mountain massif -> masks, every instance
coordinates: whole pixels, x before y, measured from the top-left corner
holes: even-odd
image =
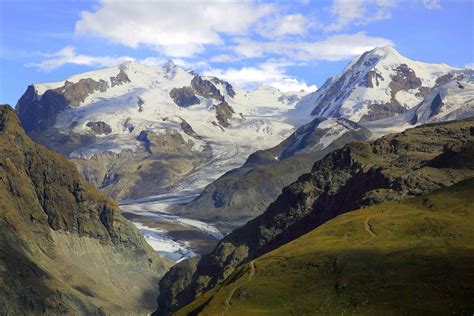
[[[390,47],[374,48],[351,61],[340,74],[329,79],[316,92],[284,92],[267,86],[246,92],[221,79],[187,71],[171,62],[159,67],[130,62],[114,67],[80,74],[59,82],[30,85],[18,102],[15,110],[28,136],[60,154],[53,153],[32,142],[21,129],[14,112],[8,107],[1,107],[0,136],[0,178],[2,241],[2,273],[6,312],[38,310],[53,313],[76,309],[84,313],[125,313],[151,310],[159,290],[157,315],[275,314],[296,315],[319,313],[391,314],[472,313],[472,236],[473,201],[469,194],[474,186],[474,74],[472,70],[410,60]],[[161,243],[170,229],[189,239],[191,224],[216,234],[228,233],[211,252],[181,261],[164,274],[169,265],[151,250],[132,224],[126,221],[113,201],[96,191],[94,187],[124,203],[138,226],[152,234],[155,243]],[[172,241],[190,254],[187,240]],[[7,272],[19,265],[17,276]],[[170,223],[170,218],[183,224]]]
[[[63,157],[30,140],[21,127],[14,110],[6,105],[0,105],[0,306],[0,313],[4,315],[33,314],[68,314],[73,313],[95,315],[145,313],[156,307],[153,302],[158,290],[158,281],[171,264],[158,257],[134,226],[124,218],[115,202],[84,181],[73,164]]]
[[[374,121],[401,114],[421,103],[431,89],[453,78],[452,72],[464,70],[451,67],[445,64],[433,64],[416,61],[406,58],[391,47],[384,47],[371,50],[354,59],[339,75],[328,79],[320,89],[307,97],[309,102],[314,104],[312,115],[331,117],[342,117],[357,122]]]
[[[231,282],[229,278],[239,267],[307,233],[341,214],[389,201],[395,201],[415,196],[422,196],[474,177],[474,119],[445,123],[429,124],[396,134],[385,136],[372,142],[354,142],[334,151],[315,163],[310,173],[300,176],[298,180],[284,189],[282,193],[262,214],[223,238],[213,251],[209,254],[180,263],[173,267],[160,282],[160,291],[158,315],[167,315],[183,307],[213,288]]]
[[[282,188],[296,180],[298,176],[309,171],[315,160],[319,159],[329,152],[355,140],[375,139],[386,134],[403,131],[408,128],[432,122],[439,122],[470,117],[474,115],[474,74],[473,70],[453,68],[444,64],[431,64],[411,60],[401,55],[392,47],[383,47],[367,52],[356,58],[337,76],[328,80],[319,90],[303,97],[296,107],[295,112],[312,109],[313,121],[303,126],[278,146],[252,154],[243,166],[228,172],[207,186],[195,200],[183,207],[175,208],[176,212],[187,216],[213,222],[226,232],[241,225],[261,213],[281,192]]]
[[[234,87],[227,82],[214,77],[202,76],[192,71],[187,71],[170,61],[161,67],[128,62],[116,67],[80,74],[59,82],[30,85],[15,106],[23,126],[32,139],[72,159],[85,179],[109,195],[119,200],[136,199],[184,188],[200,189],[226,171],[241,165],[250,153],[277,145],[294,130],[295,122],[302,117],[288,114],[305,93],[301,92],[285,93],[270,87],[265,87],[248,92]]]

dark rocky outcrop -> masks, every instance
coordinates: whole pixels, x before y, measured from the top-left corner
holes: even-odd
[[[96,91],[105,92],[108,88],[108,83],[103,80],[96,81],[90,78],[82,79],[75,83],[67,81],[63,86],[58,88],[47,90],[42,96],[38,96],[34,86],[30,85],[18,102],[16,106],[16,110],[24,128],[27,133],[34,131],[39,132],[51,127],[55,124],[57,115],[67,107],[69,106],[73,107],[78,106],[84,101],[86,97]]]
[[[415,95],[420,98],[425,98],[431,89],[429,87],[421,86],[419,89],[419,90]]]
[[[396,74],[391,77],[392,81],[390,82],[389,86],[391,90],[392,97],[394,97],[398,91],[403,90],[409,90],[418,88],[422,85],[421,79],[417,77],[413,69],[409,68],[407,64],[400,64],[395,70]]]
[[[310,173],[303,175],[293,184],[285,188],[277,200],[270,205],[264,213],[226,236],[210,254],[202,256],[197,265],[188,265],[189,271],[177,273],[175,269],[185,269],[186,263],[182,263],[165,275],[161,282],[158,315],[166,315],[190,302],[207,290],[221,283],[234,272],[237,267],[300,236],[340,214],[387,201],[427,194],[441,188],[449,186],[474,176],[474,172],[472,160],[474,156],[474,118],[446,123],[425,125],[397,134],[385,136],[375,141],[351,143],[329,154],[315,163]]]
[[[426,94],[428,92],[426,88],[421,87],[421,79],[417,77],[415,72],[405,64],[401,64],[396,69],[396,74],[392,76],[389,86],[391,90],[391,98],[390,102],[379,104],[369,104],[369,113],[362,116],[360,122],[372,121],[391,117],[405,112],[408,110],[398,102],[396,98],[397,93],[402,90],[406,91],[408,90],[420,88],[418,95]],[[375,77],[377,86],[378,84],[377,74],[372,71],[368,73],[369,79],[368,86],[373,88],[372,77]]]
[[[168,129],[161,133],[157,133],[149,131],[141,131],[137,139],[138,140],[144,142],[145,149],[150,153],[156,155],[166,156],[175,155],[181,153],[186,153],[191,155],[192,142],[186,142],[178,131],[174,129]]]
[[[379,81],[383,81],[384,79],[380,74],[375,71],[372,70],[367,73],[366,78],[365,86],[371,88],[372,88],[379,85]]]
[[[121,65],[119,73],[116,76],[110,77],[111,85],[113,87],[131,82],[131,81],[126,73],[124,69]]]
[[[102,121],[90,121],[85,125],[88,127],[89,127],[93,135],[107,135],[111,133],[112,132],[112,128],[106,123]]]
[[[216,116],[217,120],[222,127],[227,127],[231,124],[229,122],[232,117],[233,114],[235,113],[232,107],[223,99],[222,100],[219,104],[218,104],[214,106],[216,111]]]
[[[437,78],[435,82],[436,86],[439,86],[444,84],[448,82],[454,78],[454,73],[449,73],[444,75],[443,75],[438,78]]]
[[[197,75],[192,79],[191,83],[191,87],[193,88],[197,95],[201,96],[205,98],[211,98],[215,100],[220,101],[224,98],[223,97],[220,92],[212,82],[208,80],[203,79],[199,76]]]
[[[194,131],[192,127],[188,122],[183,119],[182,120],[180,126],[183,131],[188,135],[197,139],[198,139],[202,138]]]
[[[391,102],[380,104],[371,104],[368,106],[369,112],[361,117],[360,121],[361,123],[365,122],[378,120],[390,117],[406,112],[406,108],[400,105],[399,102],[392,98]]]
[[[227,96],[231,97],[231,98],[235,97],[236,94],[234,88],[233,90],[233,86],[228,82],[215,77],[214,76],[211,80],[212,82],[216,84],[220,84],[225,88]]]
[[[146,303],[147,298],[157,292],[157,280],[164,272],[168,264],[161,260],[147,244],[136,228],[122,216],[119,208],[111,199],[96,190],[82,179],[74,165],[62,156],[32,142],[23,131],[14,110],[4,105],[0,105],[0,280],[0,314],[78,314],[143,313],[153,308],[153,304]]]
[[[138,102],[137,103],[138,107],[138,111],[141,112],[143,112],[143,108],[144,102],[141,98],[138,98]]]
[[[67,107],[68,102],[63,95],[54,90],[48,90],[39,99],[36,93],[34,86],[30,85],[17,103],[16,109],[20,118],[22,125],[26,132],[39,131],[45,130],[56,122],[56,118],[59,113]]]
[[[169,95],[178,106],[183,107],[188,107],[194,105],[201,103],[200,102],[199,98],[195,96],[193,89],[190,87],[184,87],[180,88],[174,88],[170,91]]]
[[[439,93],[438,93],[431,103],[431,108],[430,117],[436,116],[437,115],[444,104],[441,97]]]

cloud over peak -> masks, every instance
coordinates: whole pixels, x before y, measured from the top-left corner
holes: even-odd
[[[241,35],[247,33],[249,27],[261,18],[274,10],[274,6],[267,4],[255,4],[250,1],[240,1],[236,2],[220,1],[207,2],[199,1],[178,1],[174,2],[152,1],[143,2],[139,1],[117,1],[102,1],[100,8],[96,12],[85,11],[81,12],[81,18],[75,25],[76,34],[82,35],[89,34],[105,38],[128,47],[136,48],[140,45],[147,45],[169,56],[178,57],[188,57],[203,51],[206,45],[215,45],[223,43],[222,35]]]
[[[91,66],[98,67],[110,67],[128,61],[135,60],[131,57],[125,56],[92,56],[76,53],[75,47],[71,46],[67,46],[56,52],[42,55],[46,58],[39,62],[26,64],[27,67],[31,67],[46,71],[51,71],[68,64]]]

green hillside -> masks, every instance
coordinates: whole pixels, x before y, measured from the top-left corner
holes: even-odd
[[[353,142],[315,162],[311,172],[302,176],[294,183],[283,189],[282,193],[262,214],[223,238],[212,252],[190,262],[181,262],[170,269],[160,281],[160,292],[156,314],[161,316],[168,315],[189,304],[204,293],[220,285],[243,265],[298,238],[344,213],[386,203],[429,194],[474,177],[474,119],[463,120],[434,124],[429,124],[367,142]],[[408,216],[405,220],[412,221]]]
[[[207,292],[189,305],[178,311],[176,315],[289,315],[383,315],[473,315],[474,306],[474,178],[431,194],[405,200],[385,203],[341,215],[306,234],[240,267],[221,285]]]

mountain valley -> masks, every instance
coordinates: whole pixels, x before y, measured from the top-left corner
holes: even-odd
[[[2,273],[5,312],[12,314],[21,305],[25,313],[35,310],[54,314],[73,310],[85,314],[145,314],[154,310],[156,315],[272,314],[291,315],[344,313],[363,314],[429,314],[435,311],[471,312],[472,254],[470,226],[473,204],[469,194],[474,176],[474,70],[409,60],[391,47],[379,47],[354,58],[340,74],[329,79],[315,92],[302,91],[284,92],[268,85],[245,91],[224,80],[185,69],[169,61],[159,67],[129,61],[116,66],[75,75],[62,81],[29,85],[13,110],[7,105],[0,107],[1,175]],[[18,269],[18,281],[8,272]],[[390,273],[399,266],[401,274]],[[432,298],[433,305],[427,304],[426,297]],[[26,263],[16,269],[18,260]]]

